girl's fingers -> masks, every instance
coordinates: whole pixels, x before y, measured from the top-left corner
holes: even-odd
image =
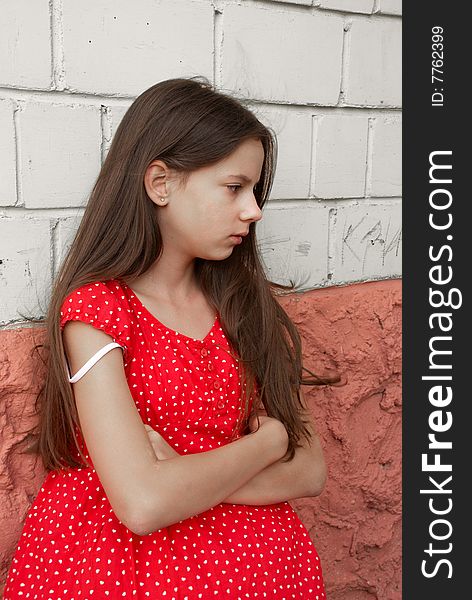
[[[144,426],[149,439],[154,450],[156,456],[158,460],[164,460],[178,456],[179,454],[160,434],[149,425],[145,424]]]
[[[251,432],[254,432],[258,427],[258,420],[260,425],[262,423],[261,419],[261,415],[252,415],[249,421],[249,428]]]

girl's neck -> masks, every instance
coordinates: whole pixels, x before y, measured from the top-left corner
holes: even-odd
[[[194,271],[193,265],[184,272],[179,273],[164,268],[152,267],[142,275],[134,278],[127,278],[125,281],[130,288],[139,294],[152,298],[161,300],[167,304],[178,306],[193,302],[197,298],[201,297],[202,292]]]

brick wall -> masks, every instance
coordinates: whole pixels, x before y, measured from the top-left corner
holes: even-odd
[[[306,280],[305,289],[377,279],[399,278],[401,271],[401,81],[401,3],[393,0],[250,1],[196,0],[141,0],[137,2],[84,0],[79,3],[66,0],[5,0],[1,5],[0,44],[0,324],[21,323],[20,310],[40,314],[47,301],[48,288],[81,217],[89,193],[119,121],[135,96],[154,83],[165,78],[203,74],[223,89],[250,100],[251,108],[276,131],[280,147],[276,178],[271,200],[257,229],[262,253],[271,278],[284,282],[292,275]]]

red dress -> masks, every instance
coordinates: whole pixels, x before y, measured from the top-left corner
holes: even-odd
[[[12,561],[4,593],[4,600],[81,600],[130,598],[145,599],[188,600],[224,597],[231,600],[253,598],[324,600],[325,596],[320,560],[306,529],[288,502],[257,506],[221,503],[202,513],[144,536],[135,535],[115,515],[95,470],[87,468],[50,471],[28,513],[17,550]],[[237,362],[228,354],[229,346],[217,316],[211,329],[203,340],[193,339],[166,327],[153,316],[124,282],[110,280],[83,286],[69,295],[62,306],[61,327],[69,320],[81,320],[103,330],[124,348],[125,371],[130,390],[143,421],[153,427],[181,454],[207,451],[227,443],[240,409],[241,387]],[[78,428],[77,436],[87,458],[92,463]]]

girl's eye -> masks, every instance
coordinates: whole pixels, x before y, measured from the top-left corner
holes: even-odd
[[[238,185],[228,185],[227,187],[230,189],[233,189],[231,190],[235,192],[242,186]]]

